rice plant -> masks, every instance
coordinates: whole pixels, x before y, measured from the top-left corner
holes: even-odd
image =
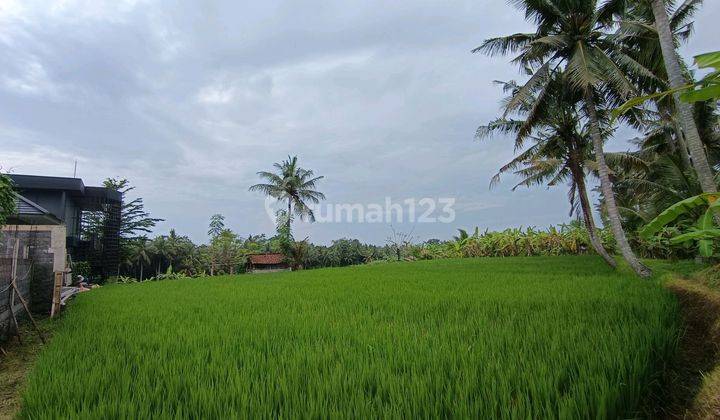
[[[678,335],[677,308],[674,299],[656,284],[609,270],[597,256],[531,257],[437,260],[270,274],[111,285],[79,296],[66,312],[50,345],[42,352],[24,393],[21,418],[328,418],[416,418],[439,417],[482,418],[612,418],[637,415],[642,402],[656,384],[662,367],[672,355]]]

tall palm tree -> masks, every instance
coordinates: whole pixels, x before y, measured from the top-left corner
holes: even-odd
[[[603,124],[607,124],[598,113],[598,106],[607,103],[619,103],[624,99],[634,95],[636,91],[629,75],[655,77],[652,73],[627,54],[609,38],[611,26],[605,23],[610,12],[599,6],[597,0],[574,1],[562,0],[518,0],[512,2],[524,9],[526,18],[536,25],[536,32],[489,39],[473,51],[492,55],[520,52],[513,61],[530,74],[530,78],[506,106],[506,114],[515,111],[532,92],[537,92],[540,99],[536,106],[540,108],[546,107],[544,91],[557,72],[563,73],[572,87],[581,92],[590,136],[592,141],[600,184],[608,219],[620,251],[627,262],[638,275],[646,277],[651,274],[650,269],[640,262],[632,250],[622,226],[608,167],[604,157]]]
[[[518,108],[518,114],[525,115],[532,114],[534,118],[530,120],[515,120],[500,118],[478,129],[477,138],[482,139],[493,133],[510,133],[514,135],[515,150],[523,149],[526,141],[531,141],[532,145],[500,169],[491,182],[491,186],[497,183],[503,173],[512,172],[521,177],[521,181],[514,187],[540,185],[554,186],[563,181],[570,181],[569,197],[571,206],[571,215],[579,207],[592,245],[596,252],[612,267],[616,267],[616,260],[605,250],[595,224],[586,186],[586,162],[591,160],[592,149],[586,128],[581,122],[576,111],[579,100],[578,93],[569,87],[562,78],[557,76],[545,91],[547,106],[534,112],[537,95],[529,95],[527,100]],[[509,101],[519,88],[515,82],[502,83],[505,91],[512,91]]]
[[[625,45],[627,53],[653,72],[657,78],[653,80],[647,79],[639,86],[644,94],[651,94],[684,85],[687,72],[686,66],[677,55],[675,51],[676,46],[689,39],[693,30],[692,17],[702,4],[703,0],[687,0],[674,9],[670,15],[662,1],[645,0],[625,4],[625,0],[613,0],[615,18],[620,19],[615,40]],[[654,100],[658,113],[655,117],[672,124],[672,130],[666,137],[672,147],[680,152],[685,165],[696,170],[700,179],[700,172],[705,171],[707,181],[707,172],[705,168],[711,168],[715,161],[714,157],[708,162],[710,151],[703,148],[712,148],[716,136],[713,130],[707,131],[708,118],[712,112],[705,103],[694,107],[681,101],[675,95]],[[695,152],[701,152],[699,157],[689,147],[696,139],[703,144],[692,146]],[[715,126],[716,119],[712,118],[711,128]],[[695,168],[695,162],[699,163],[701,168]],[[710,187],[715,188],[715,184],[709,181]],[[673,6],[671,0],[667,6]]]
[[[700,184],[704,193],[717,192],[717,187],[714,178],[714,174],[709,164],[693,115],[693,106],[680,100],[679,93],[675,93],[673,97],[684,136]],[[666,5],[663,0],[651,0],[652,9],[659,38],[664,62],[671,88],[675,89],[687,85],[676,51],[676,44],[667,11]],[[696,7],[703,1],[691,0],[682,5]]]
[[[299,166],[297,156],[289,157],[285,160],[273,165],[277,172],[262,171],[257,173],[266,183],[255,184],[248,189],[251,191],[259,191],[280,201],[287,201],[286,223],[289,233],[291,226],[293,213],[300,218],[315,222],[314,214],[307,202],[316,204],[325,199],[324,193],[315,190],[317,182],[325,177],[315,176],[313,171],[304,169]]]
[[[140,281],[143,281],[144,267],[145,264],[150,264],[150,254],[151,250],[146,237],[142,237],[136,240],[134,245],[131,249],[131,253],[130,257],[131,261],[139,266],[140,274]]]
[[[157,260],[156,276],[159,275],[161,271],[163,261],[168,260],[171,253],[169,244],[166,236],[158,236],[152,240],[151,246],[152,252]]]

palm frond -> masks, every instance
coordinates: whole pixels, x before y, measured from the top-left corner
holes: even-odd
[[[517,33],[512,35],[487,39],[478,47],[477,47],[470,51],[473,53],[483,53],[490,56],[505,55],[509,53],[515,53],[529,44],[536,34],[531,33]]]
[[[569,60],[566,67],[566,73],[571,84],[578,89],[583,91],[591,88],[601,81],[601,74],[594,59],[591,55],[586,45],[579,40],[576,44],[573,54]]]
[[[682,27],[690,24],[687,22],[703,4],[703,0],[685,0],[675,11],[670,18],[670,25],[672,30],[676,31]]]
[[[541,88],[549,82],[551,73],[551,63],[548,62],[541,66],[524,85],[520,87],[510,100],[505,107],[505,110],[503,118],[506,118],[508,114],[514,111],[524,103],[530,100],[532,94],[539,88]]]
[[[502,118],[498,118],[485,125],[477,127],[475,138],[479,140],[485,139],[494,134],[515,134],[517,132],[524,122],[519,120],[508,119]]]

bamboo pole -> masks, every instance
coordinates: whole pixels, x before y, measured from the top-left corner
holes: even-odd
[[[14,327],[14,334],[17,338],[19,343],[22,345],[22,339],[20,333],[19,325],[15,313],[15,304],[14,299],[16,291],[14,285],[14,281],[16,274],[18,253],[19,251],[19,240],[17,237],[17,230],[16,235],[13,252],[13,258],[11,262],[10,284],[8,292],[8,302],[10,314]],[[10,321],[8,321],[8,335],[9,337],[10,325]]]
[[[41,330],[40,329],[30,311],[26,301],[21,294],[18,288],[16,283],[17,275],[17,262],[19,250],[19,238],[15,238],[15,245],[12,268],[12,273],[11,286],[13,290],[17,295],[26,313],[30,319],[32,324],[34,328],[37,332],[40,339],[43,344],[45,344],[45,340]],[[11,306],[11,312],[15,321],[16,327],[18,330],[18,339],[19,337],[19,330],[17,320],[15,317],[14,311]]]

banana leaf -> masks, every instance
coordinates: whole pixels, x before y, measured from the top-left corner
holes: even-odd
[[[708,208],[708,209],[699,219],[697,224],[700,231],[708,232],[712,235],[709,231],[714,229],[713,210],[712,208]],[[713,255],[714,251],[713,241],[711,237],[711,239],[702,239],[698,240],[698,246],[699,254],[703,257],[709,258]],[[717,235],[714,237],[717,238]]]
[[[708,240],[716,239],[720,238],[720,229],[716,228],[710,229],[700,229],[691,231],[674,237],[669,240],[669,243],[675,245],[690,241],[707,239]]]
[[[708,101],[708,100],[720,98],[720,72],[715,72],[711,77],[709,76],[702,80],[705,82],[698,89],[685,91],[680,96],[682,101],[691,103],[693,102]]]
[[[706,193],[691,197],[676,203],[665,210],[652,220],[639,231],[639,235],[644,239],[648,239],[663,228],[666,225],[674,221],[681,216],[685,215],[698,208],[706,206],[713,210],[720,207],[720,193]]]
[[[706,68],[711,67],[717,70],[720,70],[720,51],[716,51],[714,52],[706,53],[695,56],[694,59],[695,64],[700,68]]]

